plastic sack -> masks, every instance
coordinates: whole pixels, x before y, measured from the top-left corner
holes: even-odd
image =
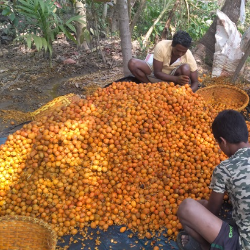
[[[146,62],[150,64],[153,64],[153,60],[154,54],[148,54],[145,59]]]
[[[225,76],[233,74],[238,64],[244,53],[241,49],[241,35],[236,26],[228,17],[228,16],[219,10],[217,10],[217,14],[218,18],[215,36],[216,41],[215,48],[214,58],[212,70],[212,77]]]

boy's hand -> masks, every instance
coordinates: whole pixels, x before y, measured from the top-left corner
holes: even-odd
[[[177,76],[177,80],[176,83],[180,85],[184,85],[189,83],[190,78],[188,76],[184,75],[179,75],[181,76]]]

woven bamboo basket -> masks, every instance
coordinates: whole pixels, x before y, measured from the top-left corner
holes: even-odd
[[[39,120],[41,117],[46,116],[50,114],[58,108],[65,107],[66,107],[72,103],[79,101],[81,99],[79,96],[72,93],[70,93],[70,94],[62,96],[60,96],[54,99],[33,112],[29,113],[31,116],[33,120]]]
[[[54,250],[56,249],[57,237],[55,232],[48,224],[41,220],[35,218],[24,216],[5,216],[0,218],[0,249],[3,250]]]
[[[242,111],[248,104],[249,102],[249,98],[248,94],[244,91],[234,86],[226,85],[214,85],[199,89],[196,93],[202,96],[204,99],[206,103],[210,104],[218,109],[224,110],[225,109],[233,109],[238,111]]]

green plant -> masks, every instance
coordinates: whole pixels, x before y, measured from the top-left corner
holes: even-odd
[[[213,1],[205,3],[196,0],[191,4],[190,5],[190,22],[188,26],[186,26],[186,31],[190,34],[194,41],[198,41],[205,33],[208,29],[212,23],[216,15],[216,9],[218,9],[218,5],[217,5],[216,1]]]
[[[1,14],[4,16],[8,17],[8,18],[11,22],[15,22],[14,21],[16,18],[13,8],[13,3],[7,0],[3,0],[5,1],[2,1],[0,8],[1,12],[2,10]]]
[[[1,2],[0,7],[0,11],[1,15],[5,17],[5,18],[1,20],[0,27],[1,31],[5,34],[14,38],[16,35],[16,27],[21,25],[21,23],[19,23],[19,19],[15,12],[15,7],[14,9],[15,2],[9,1],[10,0],[5,0]]]
[[[198,41],[202,37],[209,27],[214,18],[216,14],[216,9],[218,9],[217,1],[211,1],[189,0],[181,0],[171,20],[170,28],[173,33],[177,30],[185,30],[190,34],[194,41]],[[153,0],[148,0],[146,7],[143,12],[141,17],[137,24],[137,28],[133,32],[133,39],[136,39],[141,36],[145,35],[148,30],[151,26],[154,20],[158,17],[161,12],[164,5],[165,1],[158,0],[153,4]],[[170,7],[169,10],[165,13],[161,19],[156,25],[150,37],[150,41],[154,42],[154,38],[158,35],[160,38],[166,22],[169,17],[170,13],[172,9]],[[132,14],[136,13],[136,9],[139,4],[135,4],[132,10]]]
[[[208,1],[204,2],[196,0],[190,1],[191,0],[187,0],[185,1],[189,4],[185,5],[180,5],[180,8],[176,11],[174,19],[174,26],[176,30],[181,29],[187,31],[193,39],[193,41],[197,41],[203,36],[210,26],[213,21],[215,16],[216,16],[216,9],[218,9],[218,5],[217,5],[216,1]],[[188,9],[189,11],[186,10]]]
[[[50,63],[50,67],[52,67],[52,55],[53,49],[52,44],[56,37],[59,32],[63,32],[66,36],[68,38],[74,41],[76,40],[70,32],[76,32],[75,28],[73,24],[74,21],[80,21],[81,16],[74,16],[66,21],[62,20],[57,13],[57,8],[53,0],[18,0],[16,7],[16,11],[23,19],[26,24],[26,27],[19,36],[18,39],[23,38],[26,42],[30,49],[33,43],[38,51],[44,49],[44,51],[49,53]]]
[[[151,0],[147,0],[147,4],[140,17],[133,31],[132,35],[132,39],[138,40],[138,37],[144,36],[152,25],[155,19],[157,19],[162,10],[162,9],[164,5],[164,1],[161,0],[157,1]],[[156,35],[156,34],[160,36],[160,32],[159,28],[162,29],[164,28],[164,21],[162,24],[161,20],[156,26],[153,31],[149,40],[153,42]],[[139,2],[137,1],[136,1],[134,6],[131,11],[132,13],[132,19],[136,12],[136,11],[139,6]]]

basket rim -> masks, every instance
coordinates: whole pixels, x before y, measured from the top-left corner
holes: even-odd
[[[56,248],[57,240],[57,235],[53,228],[46,222],[41,219],[36,218],[28,216],[14,215],[6,215],[8,216],[4,216],[0,217],[0,223],[3,222],[14,221],[18,221],[31,222],[31,223],[39,225],[46,229],[50,232],[51,236],[51,245],[52,249],[54,249]]]
[[[236,110],[240,111],[242,110],[248,105],[249,101],[249,95],[243,90],[235,86],[231,85],[218,84],[216,85],[212,85],[198,89],[196,92],[196,93],[201,95],[202,97],[202,93],[206,91],[207,90],[219,88],[225,88],[235,90],[239,92],[245,96],[246,98],[246,100],[245,100],[243,105]]]
[[[233,89],[237,91],[242,92],[243,94],[248,96],[248,94],[243,90],[235,86],[231,85],[227,85],[221,84],[222,85],[215,84],[217,85],[212,85],[201,88],[196,91],[196,93],[202,92],[209,89],[216,88],[228,88]]]

